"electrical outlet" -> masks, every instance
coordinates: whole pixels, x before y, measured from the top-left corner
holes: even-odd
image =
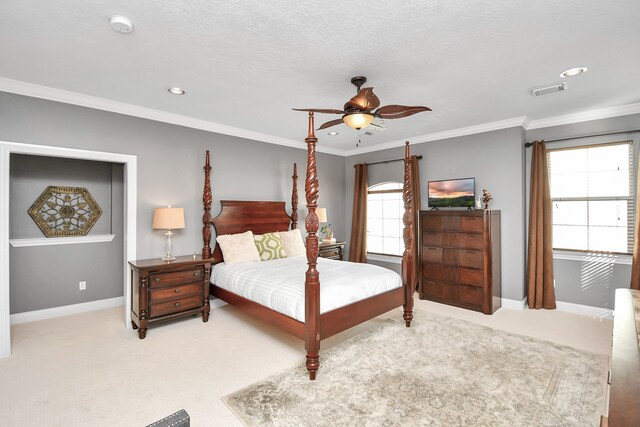
[[[86,290],[86,281],[80,281],[79,284],[79,290]]]

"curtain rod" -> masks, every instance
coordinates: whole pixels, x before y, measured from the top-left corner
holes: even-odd
[[[398,158],[400,159],[395,159],[383,161],[374,162],[370,163],[366,163],[367,166],[379,164],[385,164],[393,162],[403,161],[406,159],[402,158]],[[421,155],[417,155],[419,156],[414,156],[419,160],[420,160],[424,157]],[[356,166],[357,165],[354,165],[354,169]]]
[[[632,133],[636,132],[640,132],[640,129],[634,129],[636,130],[621,131],[604,133],[584,135],[582,136],[576,136],[567,138],[563,138],[550,140],[545,140],[545,143],[551,143],[560,142],[577,139],[584,138],[603,136]],[[524,147],[530,147],[534,144],[531,142],[526,142]]]

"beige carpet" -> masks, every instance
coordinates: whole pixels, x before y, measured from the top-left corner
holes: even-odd
[[[0,425],[15,427],[48,426],[78,427],[108,426],[138,427],[146,425],[181,408],[189,412],[193,427],[234,427],[243,425],[221,400],[223,396],[300,364],[304,359],[304,342],[262,322],[251,318],[233,307],[226,306],[212,309],[210,321],[205,324],[197,317],[167,323],[150,328],[146,339],[140,341],[135,331],[124,329],[122,307],[11,326],[13,356],[0,360]],[[436,313],[601,354],[609,354],[611,347],[612,320],[575,315],[558,311],[536,310],[519,311],[500,309],[492,316],[431,302],[416,299],[416,313]],[[384,316],[394,319],[402,318],[402,310],[397,308]]]
[[[418,313],[410,330],[394,320],[380,320],[381,326],[365,332],[324,352],[318,377],[315,382],[309,381],[303,364],[243,389],[224,398],[225,403],[249,426],[398,426],[406,425],[531,426],[598,426],[605,404],[608,357],[594,354],[429,313]]]

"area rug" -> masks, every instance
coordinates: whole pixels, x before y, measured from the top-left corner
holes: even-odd
[[[406,329],[402,323],[391,320],[376,320],[381,324],[320,353],[321,365],[316,381],[309,381],[304,364],[222,398],[228,407],[248,426],[522,426],[598,426],[604,409],[608,358],[552,343],[501,331],[459,320],[427,313],[416,313],[412,327]]]

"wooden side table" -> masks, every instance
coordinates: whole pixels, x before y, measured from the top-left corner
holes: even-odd
[[[344,252],[345,242],[338,242],[330,244],[324,244],[320,243],[319,248],[318,256],[325,258],[334,259],[342,261]]]
[[[182,256],[171,262],[165,262],[160,259],[140,260],[130,262],[132,278],[132,298],[131,305],[132,327],[138,330],[139,338],[144,340],[149,323],[198,314],[202,315],[203,323],[208,321],[210,309],[209,296],[209,275],[213,259],[203,259],[198,255],[195,259],[191,256]]]

